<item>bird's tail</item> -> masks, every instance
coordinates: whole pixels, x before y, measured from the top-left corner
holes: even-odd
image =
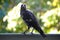
[[[37,27],[34,27],[42,36],[44,39],[46,36],[43,31],[39,26],[35,26]]]

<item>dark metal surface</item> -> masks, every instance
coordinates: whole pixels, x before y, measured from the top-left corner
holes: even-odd
[[[31,35],[33,34],[29,34],[25,35],[21,34],[17,33],[19,34],[15,33],[4,33],[6,34],[0,33],[0,40],[42,40],[44,39],[40,36],[42,35],[35,34]],[[60,34],[47,34],[47,35],[46,39],[49,40],[60,40]]]

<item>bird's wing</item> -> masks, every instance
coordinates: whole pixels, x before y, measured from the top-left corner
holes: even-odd
[[[26,11],[29,18],[31,18],[32,21],[36,20],[37,21],[35,16],[32,12],[27,10],[28,11]]]

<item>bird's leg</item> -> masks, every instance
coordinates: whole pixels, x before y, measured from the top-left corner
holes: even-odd
[[[23,34],[27,34],[26,33],[30,28],[29,26],[27,30],[23,32]]]

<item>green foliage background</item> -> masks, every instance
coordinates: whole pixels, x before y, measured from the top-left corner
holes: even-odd
[[[0,33],[21,33],[25,31],[26,29],[27,31],[27,26],[22,19],[19,14],[21,13],[19,13],[20,9],[20,6],[17,5],[20,5],[22,3],[26,4],[27,5],[27,9],[31,10],[37,18],[43,31],[48,34],[60,34],[60,1],[58,0],[0,0]],[[35,29],[33,32],[34,33],[38,33]],[[27,32],[31,32],[32,29],[31,29]]]

